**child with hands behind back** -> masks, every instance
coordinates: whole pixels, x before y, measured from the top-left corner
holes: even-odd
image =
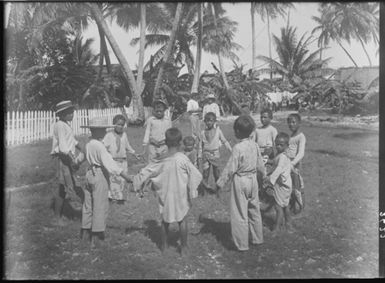
[[[129,143],[127,135],[124,129],[125,123],[126,125],[126,120],[124,116],[118,113],[113,119],[114,129],[106,134],[103,140],[104,145],[106,146],[107,150],[112,156],[114,160],[122,169],[127,170],[127,154],[129,153],[133,155],[138,160],[140,159],[140,155],[136,153]],[[108,197],[112,202],[116,202],[119,204],[123,204],[127,197],[124,196],[124,193],[127,193],[127,182],[121,177],[117,175],[110,175],[110,189],[108,193]]]
[[[245,251],[249,249],[249,233],[251,236],[250,242],[253,244],[259,244],[263,243],[263,228],[261,214],[259,204],[257,175],[258,171],[265,178],[265,168],[259,147],[254,141],[250,139],[250,135],[255,127],[255,122],[249,115],[241,115],[235,121],[233,126],[236,138],[240,140],[233,148],[231,156],[217,182],[217,190],[221,191],[227,182],[230,182],[231,197],[230,204],[231,232],[234,243],[238,250]]]
[[[176,128],[170,128],[165,132],[166,143],[168,150],[168,154],[162,159],[149,164],[145,167],[141,169],[139,173],[133,177],[133,184],[135,191],[143,190],[143,185],[150,184],[152,188],[156,193],[159,205],[159,209],[161,216],[161,234],[162,242],[161,249],[163,253],[168,247],[169,223],[178,222],[181,241],[180,252],[182,255],[187,253],[187,245],[188,225],[186,217],[192,204],[192,199],[197,197],[197,188],[203,178],[198,169],[194,166],[186,155],[180,151],[182,136],[181,132]]]
[[[201,133],[198,149],[198,164],[201,165],[203,172],[203,184],[206,189],[211,190],[208,184],[210,171],[210,167],[212,167],[214,176],[215,182],[218,180],[220,172],[219,170],[220,158],[220,153],[219,149],[223,143],[228,149],[231,153],[232,149],[231,146],[227,140],[224,136],[219,126],[214,126],[216,122],[216,116],[214,112],[209,112],[205,115],[204,120],[206,127]],[[199,193],[204,194],[203,191]]]
[[[276,235],[277,233],[285,224],[287,229],[291,229],[291,222],[289,210],[289,203],[292,190],[292,182],[290,174],[291,169],[290,160],[285,153],[285,151],[288,147],[289,143],[289,136],[285,133],[279,133],[276,138],[275,144],[277,155],[273,158],[272,171],[270,175],[264,178],[264,186],[267,195],[271,196],[271,200],[276,212],[276,220],[273,229],[273,235]]]

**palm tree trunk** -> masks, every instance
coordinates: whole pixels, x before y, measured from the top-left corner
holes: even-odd
[[[251,16],[252,34],[252,69],[253,71],[256,66],[256,42],[255,25],[255,16],[254,5],[255,5],[252,1],[251,3]]]
[[[103,37],[102,35],[101,40],[103,47],[103,54],[105,59],[106,65],[107,70],[108,74],[111,74],[111,63],[109,55],[105,38],[104,32],[102,30]]]
[[[218,59],[220,72],[224,83],[225,89],[227,90],[229,89],[229,85],[227,80],[226,75],[224,71],[222,58],[221,53],[219,50],[217,55],[218,57]],[[216,31],[216,35],[218,31],[216,17],[215,9],[214,8],[213,3],[210,4],[213,17],[214,24]]]
[[[100,38],[100,53],[99,64],[99,68],[98,75],[96,80],[100,80],[100,77],[101,79],[103,69],[104,55],[105,52],[104,51],[102,40],[102,38],[104,35],[98,25],[99,36]]]
[[[153,98],[157,97],[160,94],[158,94],[162,81],[163,74],[165,65],[168,61],[170,57],[172,50],[173,49],[176,35],[176,32],[178,28],[182,12],[183,4],[183,2],[178,2],[174,19],[171,32],[170,39],[167,46],[161,65],[158,74],[156,82],[154,89]]]
[[[372,67],[372,63],[369,55],[362,40],[360,36],[358,36],[358,38],[365,53],[368,59],[370,67],[371,65]]]
[[[197,46],[196,65],[194,74],[193,85],[192,83],[191,93],[198,92],[199,85],[200,71],[201,64],[202,46],[202,35],[203,31],[202,16],[202,3],[199,3],[198,12],[198,31]]]
[[[350,59],[354,64],[357,68],[358,66],[347,50],[345,49],[339,40],[337,40],[337,42],[339,45],[344,51]]]
[[[269,52],[269,58],[272,59],[271,41],[270,26],[270,22],[268,12],[267,14],[267,20],[268,36]],[[270,78],[272,81],[272,67],[270,64]]]
[[[107,25],[99,8],[96,3],[89,3],[93,15],[95,19],[100,25],[112,48],[115,55],[122,66],[123,70],[128,81],[129,86],[133,97],[132,102],[133,100],[133,107],[134,117],[133,115],[134,120],[139,120],[144,121],[144,112],[143,103],[139,91],[138,91],[134,75],[117,43]]]
[[[140,27],[140,42],[139,61],[138,66],[137,83],[137,87],[141,94],[142,87],[144,60],[145,45],[146,21],[146,4],[142,3],[140,5],[141,10]]]

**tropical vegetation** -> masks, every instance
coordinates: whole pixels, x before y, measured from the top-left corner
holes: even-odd
[[[366,47],[369,42],[379,43],[379,4],[373,2],[341,3],[319,3],[319,15],[312,17],[318,26],[311,33],[298,36],[295,27],[290,26],[290,10],[296,7],[291,3],[251,3],[252,47],[251,70],[246,71],[235,53],[243,48],[235,40],[237,22],[229,18],[221,3],[181,3],[57,2],[12,2],[6,30],[6,107],[11,110],[50,109],[61,99],[71,99],[81,107],[121,107],[124,114],[124,106],[132,106],[134,114],[131,123],[144,123],[144,106],[150,106],[154,98],[163,96],[174,109],[174,118],[184,112],[188,95],[192,92],[198,92],[202,98],[209,92],[214,92],[224,113],[240,113],[243,104],[249,103],[252,110],[257,110],[266,93],[275,89],[299,92],[303,97],[312,100],[315,96],[320,101],[329,101],[331,105],[339,105],[339,112],[349,109],[363,109],[363,105],[373,98],[373,92],[368,96],[360,86],[332,80],[334,71],[328,67],[329,58],[323,58],[322,53],[332,41],[336,42],[357,66],[345,43],[349,44],[353,39],[359,42],[368,59],[368,64],[372,65]],[[128,34],[138,28],[140,36],[132,39],[131,46],[138,46],[138,64],[132,70],[111,31],[111,23],[119,24]],[[258,15],[267,25],[270,54],[256,54],[255,19]],[[83,33],[91,23],[98,27],[100,46],[97,54],[90,48],[94,39],[84,39]],[[202,52],[207,52],[217,56],[218,62],[211,62],[215,72],[211,74],[201,72]],[[287,23],[278,36],[270,33],[270,21],[278,17],[286,17]],[[232,59],[234,66],[233,70],[225,72],[223,58]],[[158,47],[148,62],[144,60],[148,47]],[[112,65],[108,44],[118,61],[119,65]],[[268,68],[256,69],[256,60],[261,60],[267,64]],[[318,49],[310,49],[310,43],[317,39]],[[270,74],[270,79],[260,80],[259,76],[264,73]],[[180,70],[187,66],[187,73],[179,76]],[[273,43],[278,57],[273,59]]]

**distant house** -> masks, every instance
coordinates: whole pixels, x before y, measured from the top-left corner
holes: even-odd
[[[374,86],[379,79],[379,68],[378,66],[374,66],[372,67],[353,67],[341,68],[337,70],[334,76],[334,78],[338,81],[343,82],[341,81],[352,82],[357,82],[361,84],[361,88],[366,89],[370,87]]]

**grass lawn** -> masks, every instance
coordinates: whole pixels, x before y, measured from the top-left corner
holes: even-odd
[[[347,128],[341,129],[309,125],[304,121],[302,128],[307,138],[306,154],[303,163],[303,175],[305,184],[306,208],[302,218],[293,220],[296,232],[291,234],[284,232],[273,239],[266,228],[264,244],[242,253],[232,249],[230,237],[229,208],[229,192],[220,199],[210,195],[196,199],[188,217],[190,227],[189,242],[192,251],[188,257],[181,258],[177,252],[177,225],[171,225],[171,251],[163,256],[159,250],[160,232],[158,206],[152,193],[147,193],[142,200],[130,192],[128,205],[111,207],[106,234],[106,245],[100,249],[90,250],[88,245],[79,241],[80,219],[68,220],[65,227],[59,229],[50,223],[53,213],[51,207],[52,191],[56,184],[50,183],[37,189],[32,188],[12,193],[11,200],[5,218],[4,273],[5,279],[85,279],[216,278],[307,278],[378,277],[378,132]],[[6,150],[6,187],[10,187],[52,180],[55,173],[54,163],[50,156],[51,140],[34,145],[14,147]],[[129,128],[130,144],[139,151],[144,133],[144,128]],[[233,146],[236,142],[230,122],[220,122],[221,129]],[[273,122],[279,131],[288,131],[285,120]],[[190,126],[184,119],[176,124],[186,134]],[[222,152],[223,167],[230,154],[223,147]],[[78,175],[84,174],[86,167],[84,163]],[[87,138],[81,137],[82,142],[86,142]],[[137,165],[131,171],[139,170]]]

